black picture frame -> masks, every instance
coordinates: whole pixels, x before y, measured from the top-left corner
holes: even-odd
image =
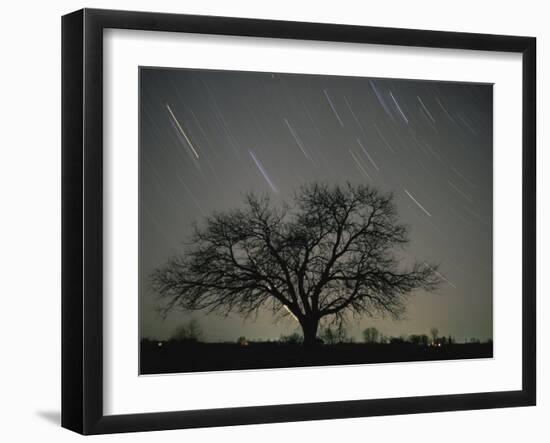
[[[312,420],[536,405],[536,74],[536,38],[526,37],[386,28],[158,13],[83,9],[64,16],[62,20],[62,426],[82,434],[95,434]],[[522,247],[522,389],[514,391],[492,392],[298,404],[290,404],[121,415],[103,415],[102,275],[103,263],[103,147],[103,30],[108,28],[310,40],[506,52],[522,54],[522,156],[523,160]]]

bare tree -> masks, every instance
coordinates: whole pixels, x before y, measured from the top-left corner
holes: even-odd
[[[405,247],[409,241],[406,227],[399,223],[392,195],[383,194],[370,186],[362,185],[329,186],[325,184],[314,183],[300,187],[295,193],[291,204],[275,207],[267,196],[247,195],[242,208],[210,215],[201,227],[195,227],[188,249],[184,254],[172,258],[152,275],[153,287],[160,296],[162,311],[166,313],[173,309],[237,312],[245,316],[257,313],[261,308],[270,307],[273,312],[294,317],[302,327],[305,345],[315,344],[320,319],[344,321],[347,314],[371,316],[378,313],[399,317],[403,313],[407,297],[416,289],[434,290],[440,282],[437,266],[419,262],[403,268],[395,249]]]
[[[333,345],[337,343],[337,334],[333,330],[331,326],[327,326],[327,327],[323,329],[321,335],[321,340],[322,338],[324,344],[331,345]]]
[[[365,343],[370,343],[368,344],[376,343],[378,342],[380,333],[379,332],[377,328],[373,327],[368,327],[370,328],[366,328],[363,332],[363,338]]]
[[[337,326],[333,329],[330,324],[326,327],[322,329],[321,334],[321,339],[324,344],[333,345],[338,343],[351,342],[352,338],[347,336],[347,332],[342,322],[339,322]]]
[[[429,339],[427,335],[426,334],[422,334],[420,337],[421,339],[421,343],[419,343],[423,346],[428,346],[429,342]]]
[[[191,319],[190,321],[178,327],[172,336],[173,341],[174,340],[192,342],[196,342],[201,340],[203,335],[199,322],[195,319]]]
[[[438,328],[434,327],[433,326],[430,330],[430,333],[432,338],[432,342],[435,343],[437,342],[438,338],[439,331]]]

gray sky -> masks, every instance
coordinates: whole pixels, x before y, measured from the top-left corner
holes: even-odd
[[[240,205],[244,192],[268,193],[275,201],[284,201],[299,184],[317,180],[333,183],[368,183],[386,191],[393,191],[401,220],[411,228],[407,256],[440,264],[446,282],[434,293],[416,292],[402,320],[364,318],[347,325],[348,332],[358,339],[364,327],[375,326],[386,335],[421,334],[436,326],[442,335],[450,334],[460,341],[467,337],[492,338],[492,85],[483,84],[224,71],[140,68],[140,319],[141,337],[167,339],[177,326],[192,318],[198,319],[208,341],[233,340],[240,336],[268,339],[301,330],[291,318],[281,320],[266,312],[245,321],[237,315],[226,318],[212,314],[174,312],[163,321],[155,309],[156,299],[149,286],[149,274],[173,255],[184,252],[183,242],[189,237],[191,226],[213,211],[230,209]]]

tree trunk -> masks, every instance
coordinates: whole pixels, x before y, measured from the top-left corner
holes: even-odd
[[[319,323],[319,319],[315,318],[306,318],[301,322],[301,326],[303,330],[303,334],[304,338],[303,344],[308,347],[313,346],[317,344],[317,331]]]

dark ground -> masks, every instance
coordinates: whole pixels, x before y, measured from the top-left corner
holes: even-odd
[[[250,343],[246,346],[230,343],[191,343],[171,341],[165,342],[160,347],[157,342],[144,340],[141,344],[140,363],[140,374],[149,374],[233,370],[315,366],[378,363],[465,359],[480,358],[493,358],[493,343],[483,343],[455,344],[438,347],[419,346],[407,343],[399,344],[374,344],[344,343],[333,345],[320,345],[309,349],[297,344],[269,343]]]

